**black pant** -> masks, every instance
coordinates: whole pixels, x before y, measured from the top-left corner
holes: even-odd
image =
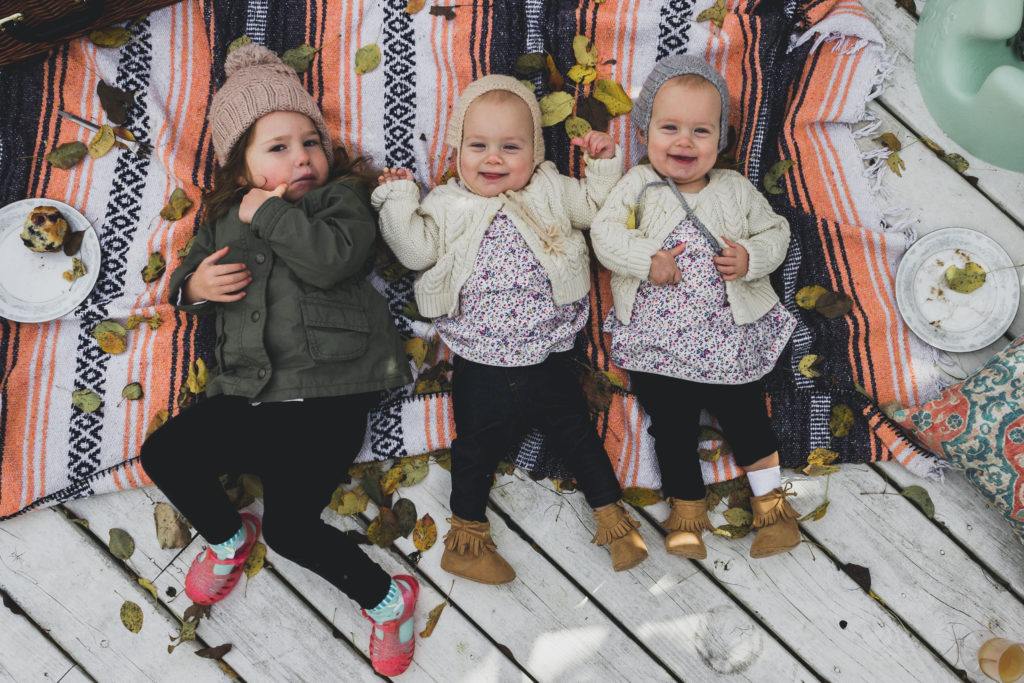
[[[141,447],[141,462],[146,472],[169,499],[211,545],[231,539],[241,526],[241,519],[218,480],[220,475],[230,471],[260,474],[264,492],[263,534],[266,543],[281,555],[320,575],[365,608],[375,607],[387,595],[391,577],[373,561],[346,534],[322,521],[320,515],[359,451],[364,438],[367,415],[377,399],[375,392],[356,395],[250,405],[244,397],[218,395],[187,409],[151,435]]]
[[[655,449],[661,473],[663,494],[682,500],[698,500],[705,497],[706,492],[697,450],[701,409],[706,409],[716,417],[739,465],[746,467],[776,451],[778,444],[768,416],[761,381],[735,385],[697,383],[656,374],[630,371],[632,389],[652,422],[647,432],[655,439]]]
[[[576,374],[571,367],[571,359],[567,353],[553,354],[540,364],[520,367],[501,367],[478,364],[455,355],[452,385],[452,397],[457,436],[452,443],[452,487],[450,506],[454,515],[470,521],[486,521],[485,510],[497,463],[522,436],[527,428],[536,426],[544,432],[548,446],[558,454],[573,473],[590,506],[595,508],[615,502],[621,498],[621,489],[610,462],[593,424]]]

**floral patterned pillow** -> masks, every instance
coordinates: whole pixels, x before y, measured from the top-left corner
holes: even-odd
[[[961,471],[1001,512],[1024,543],[1024,335],[1000,352],[979,371],[959,384],[948,388],[936,399],[920,407],[896,411],[894,418],[923,445]]]

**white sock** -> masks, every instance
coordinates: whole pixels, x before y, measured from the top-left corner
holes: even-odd
[[[781,486],[781,475],[779,466],[769,468],[746,472],[753,495],[755,497],[764,495]]]

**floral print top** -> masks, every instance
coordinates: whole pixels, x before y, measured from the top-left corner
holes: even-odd
[[[639,287],[629,325],[621,325],[612,309],[603,328],[612,335],[611,357],[615,363],[625,369],[669,376],[696,382],[720,384],[743,384],[759,379],[771,371],[795,327],[796,321],[780,302],[754,323],[737,325],[726,301],[724,280],[713,264],[714,253],[706,239],[690,219],[684,219],[665,240],[661,248],[669,250],[684,242],[688,247],[675,259],[683,278],[676,285],[656,286],[645,280]]]
[[[494,366],[515,367],[541,363],[553,352],[567,351],[573,347],[576,334],[586,323],[589,313],[589,297],[561,306],[555,306],[550,279],[516,226],[504,213],[498,211],[487,230],[479,249],[472,273],[460,290],[458,315],[439,317],[435,323],[440,336],[453,352],[471,361]]]

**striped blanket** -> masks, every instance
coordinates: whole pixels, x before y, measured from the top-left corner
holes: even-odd
[[[302,80],[318,100],[337,139],[380,165],[410,167],[424,183],[436,183],[452,164],[442,139],[453,100],[471,80],[486,73],[510,73],[520,54],[547,51],[563,74],[575,62],[571,41],[578,33],[592,38],[602,61],[602,74],[635,95],[655,59],[680,51],[703,55],[726,75],[731,92],[737,168],[760,187],[768,168],[783,158],[795,162],[771,201],[793,226],[790,253],[774,282],[800,323],[792,343],[766,384],[784,465],[798,465],[814,448],[832,448],[845,461],[896,459],[922,473],[931,466],[929,456],[908,442],[876,405],[894,402],[917,405],[939,386],[930,353],[902,326],[892,294],[894,267],[909,237],[887,227],[855,141],[856,128],[872,124],[864,106],[879,91],[886,64],[880,36],[855,0],[726,0],[723,26],[697,18],[714,0],[632,0],[428,2],[428,8],[449,5],[450,18],[427,11],[406,13],[407,0],[184,0],[129,24],[131,41],[119,48],[100,48],[80,38],[45,56],[0,69],[0,87],[8,100],[0,125],[0,204],[34,196],[58,199],[83,212],[99,234],[103,252],[100,277],[92,293],[72,313],[48,323],[20,324],[0,318],[0,518],[73,498],[149,483],[135,456],[157,411],[177,412],[179,390],[195,358],[212,359],[212,329],[206,320],[175,312],[166,302],[168,274],[148,284],[138,274],[154,251],[165,255],[169,275],[197,225],[195,210],[172,222],[159,216],[172,191],[180,187],[195,203],[211,182],[214,163],[205,115],[230,42],[243,34],[279,52],[304,44],[321,48]],[[445,392],[418,394],[410,387],[385,396],[370,420],[362,459],[399,457],[446,448],[454,433],[450,402]],[[104,116],[95,93],[99,79],[136,95],[125,126],[154,149],[143,158],[118,150],[61,171],[40,158],[58,144],[91,136],[56,115],[60,108],[97,122]],[[624,486],[659,487],[659,478],[642,411],[628,391],[613,389],[610,406],[595,418]],[[577,343],[580,361],[617,377],[628,389],[628,378],[609,363],[608,338],[599,331],[611,302],[607,273],[593,268],[593,317]],[[408,315],[412,276],[381,268],[370,277],[390,299],[397,324],[407,338],[431,335],[429,324]],[[164,323],[154,330],[144,325],[130,333],[125,353],[104,354],[90,333],[98,321],[158,314]],[[832,321],[794,306],[795,291],[810,283],[850,294],[853,312]],[[511,459],[532,470],[565,476],[537,433],[530,433]],[[559,125],[545,132],[549,155],[564,172],[579,174],[582,162]],[[624,117],[618,117],[609,130],[633,164],[645,153]],[[828,429],[831,410],[840,403],[853,409],[853,433],[836,439]],[[447,350],[442,346],[420,366],[420,376],[444,386]],[[381,64],[362,76],[353,69],[355,51],[371,42],[380,46]],[[704,466],[708,481],[734,478],[740,472],[728,456]],[[72,391],[89,388],[104,400],[100,409],[85,413],[72,405]],[[823,377],[812,379],[797,373],[797,362],[809,352],[823,356]],[[136,381],[146,390],[141,400],[121,401],[121,389]],[[539,96],[548,85],[537,77]]]

